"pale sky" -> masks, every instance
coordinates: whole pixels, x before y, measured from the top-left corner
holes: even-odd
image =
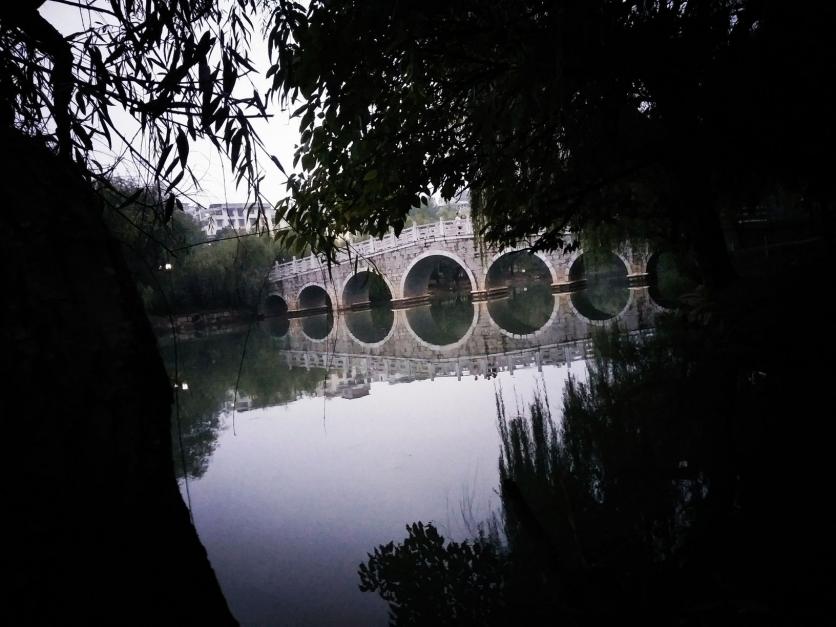
[[[195,201],[204,205],[216,202],[244,202],[248,196],[245,182],[236,190],[234,186],[234,178],[228,163],[223,160],[208,140],[198,140],[190,149],[189,163],[202,188],[198,190],[192,189],[190,184],[182,183],[182,191]],[[253,120],[253,127],[260,136],[270,154],[276,155],[288,173],[292,171],[293,149],[299,138],[298,122],[289,120],[289,110],[282,111],[274,101],[267,110],[275,116],[267,120]],[[48,0],[40,9],[41,14],[65,35],[80,30],[87,17],[80,9]],[[252,17],[256,28],[251,41],[250,57],[259,73],[253,76],[253,83],[262,96],[271,82],[262,77],[269,66],[266,42],[260,32],[260,18]],[[265,177],[262,183],[262,193],[273,203],[284,195],[284,177],[267,157],[259,155]],[[126,137],[131,137],[137,125],[128,113],[113,108],[110,116]],[[103,163],[112,163],[124,146],[115,138],[112,152],[102,142],[97,159]],[[129,161],[119,168],[120,175],[135,178],[143,178],[142,174]],[[241,81],[238,86],[248,94],[253,90],[246,81]]]

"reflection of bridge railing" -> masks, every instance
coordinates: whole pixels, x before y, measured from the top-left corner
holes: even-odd
[[[435,377],[481,375],[488,373],[535,367],[540,371],[543,365],[563,366],[575,361],[588,359],[593,356],[593,339],[587,338],[498,353],[445,357],[431,360],[409,357],[378,356],[365,354],[337,353],[321,351],[283,350],[289,367],[320,368],[352,374],[352,370],[392,382],[404,379],[431,379]],[[654,329],[643,329],[627,333],[627,337],[647,337],[653,335]]]
[[[359,257],[368,257],[421,243],[474,237],[472,220],[468,217],[419,225],[414,223],[411,227],[403,229],[399,237],[395,237],[394,232],[390,232],[381,239],[370,238],[361,242],[351,244],[349,248],[350,252],[340,251],[337,256],[337,262],[347,261]],[[314,270],[319,270],[325,262],[324,256],[313,255],[281,264],[275,264],[270,274],[270,280],[276,280]]]

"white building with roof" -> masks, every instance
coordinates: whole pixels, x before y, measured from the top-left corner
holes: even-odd
[[[275,212],[271,207],[265,207],[263,214],[259,216],[258,206],[254,203],[214,203],[206,207],[195,205],[184,205],[184,211],[197,222],[206,235],[213,236],[222,229],[229,228],[239,233],[249,233],[255,231],[271,230],[275,228],[274,218]]]

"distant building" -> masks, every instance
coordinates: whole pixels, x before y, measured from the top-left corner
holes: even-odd
[[[272,230],[276,227],[273,220],[275,212],[269,207],[265,207],[265,215],[258,216],[258,207],[252,203],[215,203],[205,207],[194,205],[184,205],[184,212],[195,220],[206,235],[213,236],[222,229],[229,228],[241,233],[247,233],[257,230]]]

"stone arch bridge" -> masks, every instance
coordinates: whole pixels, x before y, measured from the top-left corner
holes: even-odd
[[[491,284],[491,270],[499,259],[524,247],[497,250],[483,247],[474,236],[473,224],[468,217],[405,228],[397,238],[392,231],[381,239],[370,239],[351,245],[351,255],[344,253],[329,270],[322,257],[314,255],[275,265],[270,273],[266,302],[273,312],[286,312],[293,316],[331,309],[344,310],[367,307],[370,303],[369,276],[379,273],[391,294],[392,308],[403,308],[424,303],[429,299],[428,288],[431,275],[440,260],[455,266],[474,302],[506,294],[508,286]],[[577,250],[568,254],[559,251],[535,253],[544,277],[549,282],[552,293],[571,292],[583,286],[584,280],[576,275],[574,268],[583,251]],[[626,245],[613,252],[623,263],[628,282],[633,286],[646,283],[650,255],[648,250],[636,250]]]

